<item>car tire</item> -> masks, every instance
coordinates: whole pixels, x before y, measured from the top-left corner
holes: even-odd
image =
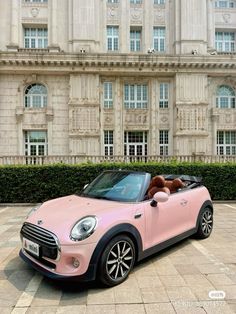
[[[101,257],[98,270],[99,272],[98,276],[100,281],[107,286],[114,286],[119,284],[125,281],[133,267],[135,260],[135,249],[133,241],[129,237],[125,235],[118,235],[111,240],[107,245],[104,250]]]
[[[207,207],[201,211],[199,218],[198,228],[196,234],[195,234],[197,238],[202,239],[208,238],[210,235],[212,231],[213,227],[213,212],[211,208]]]

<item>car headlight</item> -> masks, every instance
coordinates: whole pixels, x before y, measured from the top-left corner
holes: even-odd
[[[97,218],[93,216],[87,216],[78,221],[73,227],[71,231],[70,238],[75,241],[80,241],[84,239],[89,237],[94,231],[97,225]]]
[[[28,218],[35,212],[39,209],[41,205],[39,205],[34,207],[28,212],[27,217]]]

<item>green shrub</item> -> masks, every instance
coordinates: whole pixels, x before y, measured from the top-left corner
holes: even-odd
[[[49,199],[67,195],[75,193],[81,190],[85,184],[90,182],[100,173],[104,170],[113,169],[122,169],[143,171],[150,172],[153,176],[159,174],[184,174],[197,176],[201,176],[213,199],[216,200],[229,200],[236,199],[236,164],[223,164],[183,163],[171,162],[173,163],[112,163],[90,164],[68,165],[63,164],[35,166],[0,166],[0,203],[25,202],[42,202]]]

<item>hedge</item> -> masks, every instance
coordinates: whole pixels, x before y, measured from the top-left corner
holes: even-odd
[[[213,200],[236,200],[236,164],[228,163],[229,164],[181,163],[174,162],[172,163],[108,163],[90,164],[68,165],[60,164],[52,165],[2,166],[0,168],[0,203],[20,203],[18,202],[35,203],[42,202],[46,200],[71,194],[78,192],[82,189],[85,184],[90,182],[100,173],[104,170],[113,169],[119,169],[136,170],[150,172],[153,176],[159,174],[183,174],[201,176],[210,193]]]

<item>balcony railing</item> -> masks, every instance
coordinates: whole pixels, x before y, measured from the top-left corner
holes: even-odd
[[[60,163],[67,164],[93,163],[110,162],[128,162],[126,163],[135,162],[165,162],[167,163],[172,161],[183,162],[188,162],[192,163],[196,162],[213,163],[236,163],[236,155],[192,155],[170,156],[149,156],[122,156],[124,155],[116,156],[109,156],[71,155],[72,156],[64,155],[58,156],[0,156],[0,165],[37,165],[56,164]]]

